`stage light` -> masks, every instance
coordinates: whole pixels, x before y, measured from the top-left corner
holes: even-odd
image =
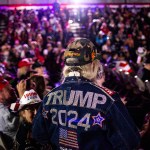
[[[125,72],[126,75],[130,74],[128,73],[130,72]]]
[[[69,20],[68,23],[71,24],[73,23],[73,20]]]
[[[107,40],[109,40],[110,39],[107,35]]]
[[[82,3],[82,0],[72,0],[72,3],[78,4]]]
[[[98,19],[93,19],[93,22],[100,22],[100,20]]]
[[[78,12],[75,8],[74,11],[74,15],[77,15]]]
[[[148,81],[149,80],[145,80],[146,84]]]
[[[138,78],[137,74],[136,76],[135,74],[134,78]]]

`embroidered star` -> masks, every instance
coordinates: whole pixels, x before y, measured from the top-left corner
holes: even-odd
[[[47,119],[48,119],[47,114],[48,114],[48,110],[47,112],[43,107],[42,113],[43,117]]]
[[[102,123],[105,119],[99,114],[101,113],[98,113],[97,116],[92,116],[93,120],[94,118],[93,126],[96,125],[100,125],[98,126],[102,127]]]

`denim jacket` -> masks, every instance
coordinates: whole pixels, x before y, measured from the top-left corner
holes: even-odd
[[[32,133],[34,138],[39,142],[45,144],[50,142],[54,150],[73,150],[77,149],[82,150],[130,150],[136,149],[140,142],[140,137],[138,131],[127,110],[117,94],[117,93],[106,88],[97,86],[92,82],[82,77],[67,77],[62,85],[54,89],[46,95],[41,106],[40,107],[34,120]]]

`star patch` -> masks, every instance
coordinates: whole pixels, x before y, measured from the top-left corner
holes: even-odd
[[[48,119],[47,114],[48,114],[48,110],[47,112],[43,107],[42,113],[43,117],[47,119]]]
[[[102,127],[102,123],[105,119],[99,114],[101,113],[98,113],[97,116],[92,116],[93,120],[94,120],[93,125],[93,126],[96,125],[100,125],[98,126]]]

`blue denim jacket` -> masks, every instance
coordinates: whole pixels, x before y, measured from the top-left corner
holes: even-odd
[[[106,88],[99,87],[90,81],[82,77],[67,77],[62,85],[54,89],[46,95],[41,106],[38,111],[33,124],[33,129],[32,133],[34,138],[39,142],[45,144],[50,142],[54,150],[72,150],[76,149],[83,150],[130,150],[136,149],[140,142],[140,137],[137,129],[126,109],[124,105],[121,101],[117,93]]]

